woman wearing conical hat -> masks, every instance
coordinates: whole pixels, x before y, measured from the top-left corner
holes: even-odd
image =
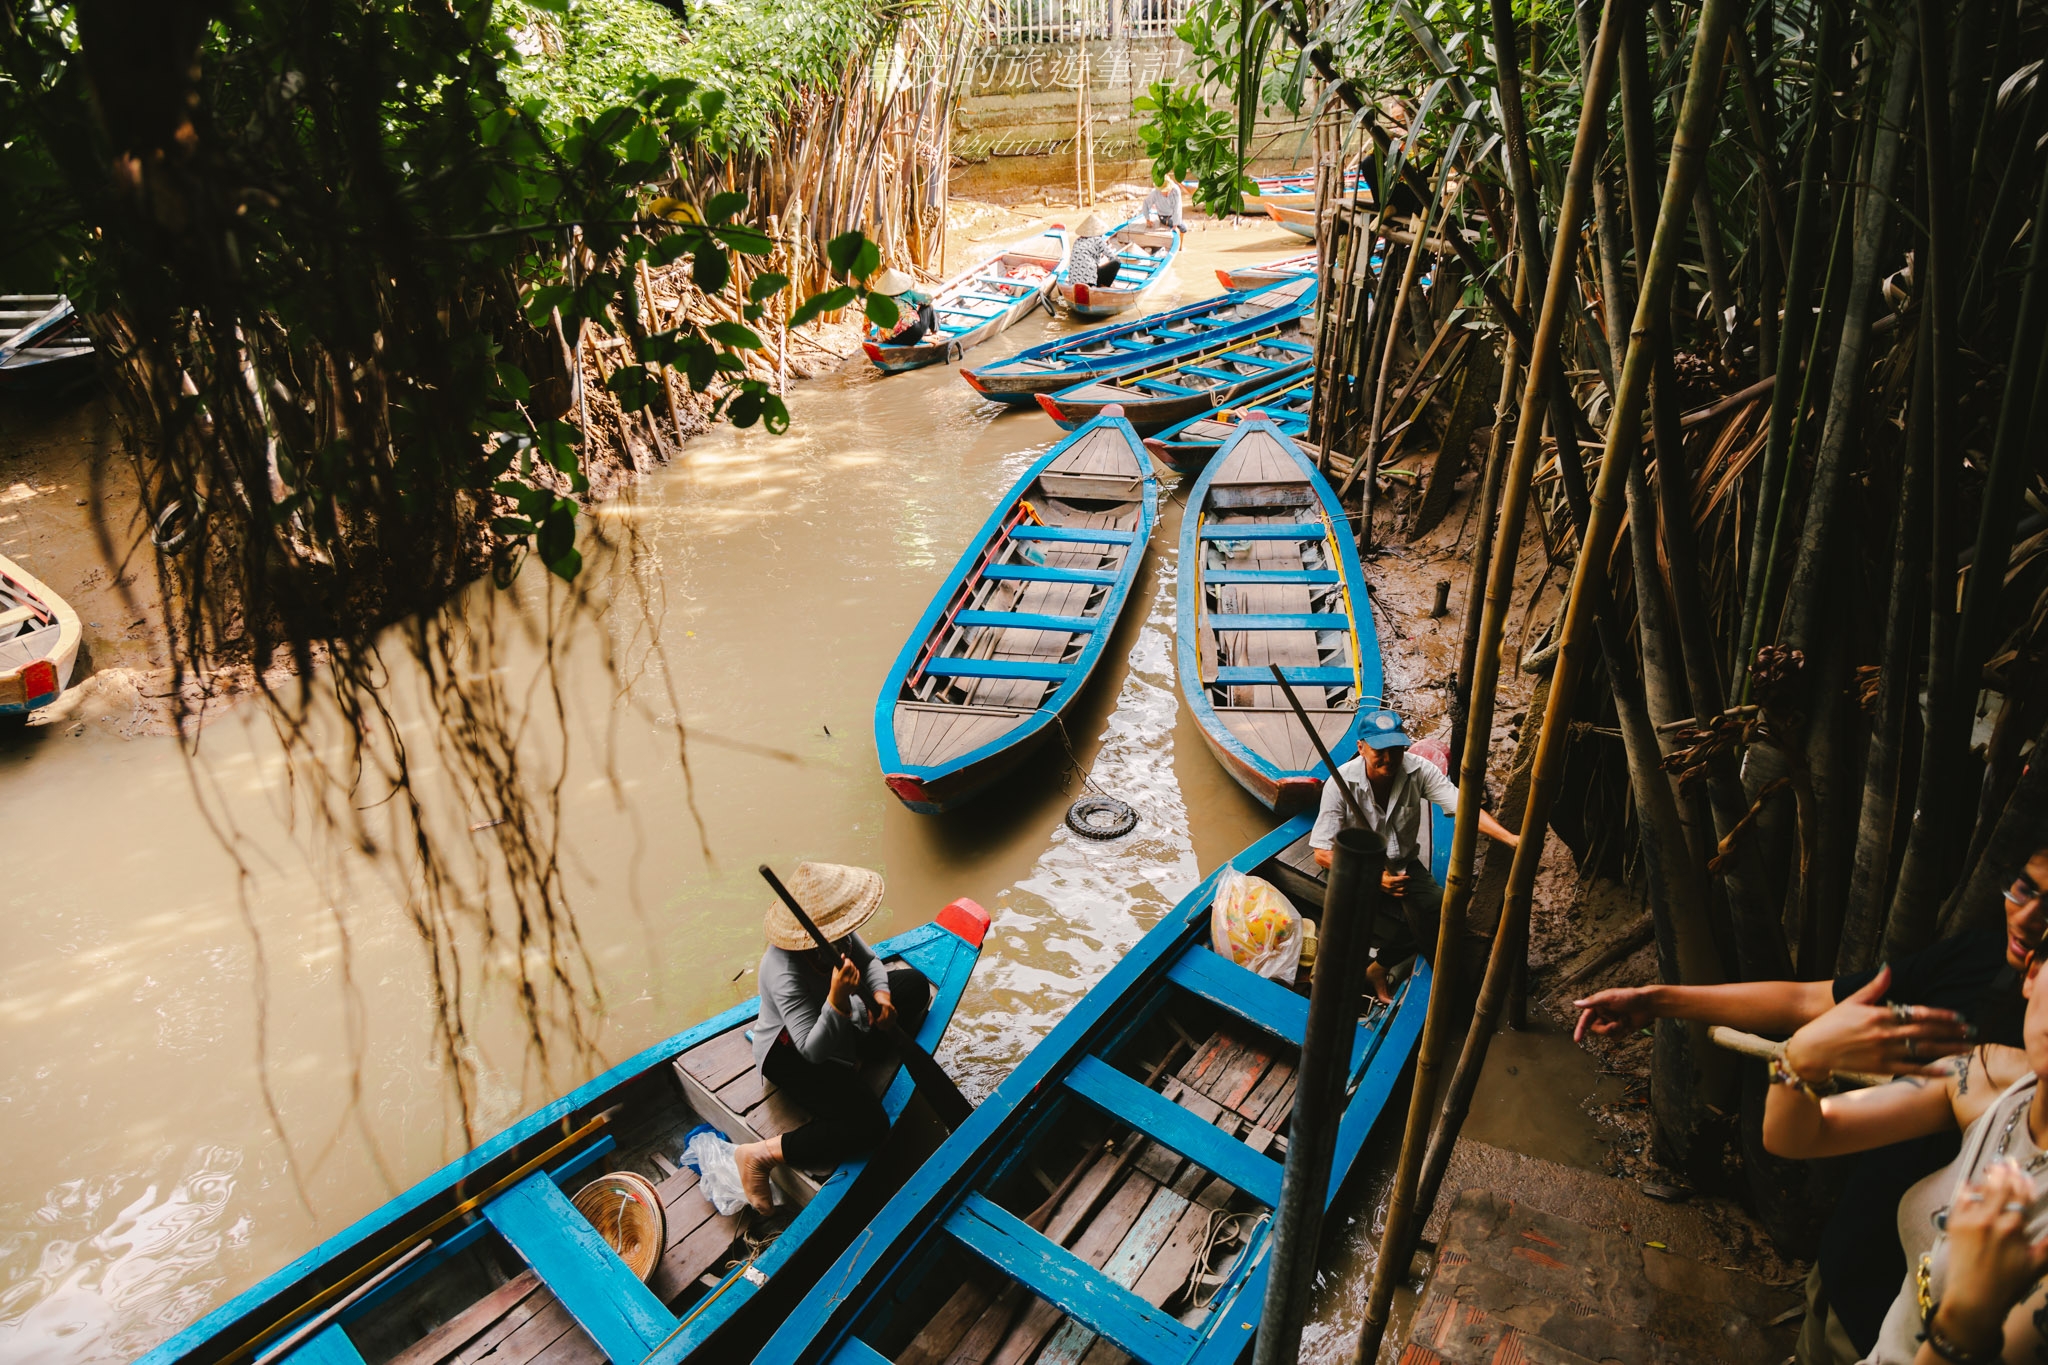
[[[736,1148],[735,1159],[750,1203],[763,1214],[772,1210],[770,1171],[778,1164],[827,1173],[843,1160],[877,1147],[889,1131],[886,1110],[859,1072],[862,1064],[886,1057],[889,1045],[882,1029],[892,1018],[913,1037],[930,1006],[931,983],[912,966],[886,969],[857,931],[881,906],[884,884],[881,874],[864,868],[806,861],[796,868],[787,886],[834,948],[829,956],[820,951],[792,913],[778,899],[766,910],[765,933],[769,943],[759,966],[760,1012],[752,1034],[758,1071],[811,1116],[809,1122],[786,1133]]]
[[[898,322],[894,329],[886,334],[877,325],[870,328],[873,339],[886,346],[906,346],[916,344],[938,325],[930,295],[916,288],[916,282],[907,272],[891,267],[880,272],[870,285],[871,291],[891,297],[898,307]]]
[[[1091,212],[1076,228],[1076,238],[1069,257],[1068,278],[1071,283],[1104,287],[1112,283],[1120,269],[1115,247],[1107,239],[1108,227],[1099,215]]]

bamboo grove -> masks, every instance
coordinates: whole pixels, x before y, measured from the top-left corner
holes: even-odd
[[[1462,472],[1472,476],[1476,524],[1455,690],[1460,789],[1495,794],[1524,833],[1493,925],[1475,904],[1475,801],[1460,806],[1439,953],[1455,960],[1467,926],[1495,931],[1474,1025],[1423,1162],[1451,1020],[1432,1015],[1386,1244],[1404,1265],[1409,1216],[1428,1207],[1490,1032],[1520,969],[1543,830],[1554,821],[1586,872],[1624,877],[1641,887],[1663,979],[1688,983],[1834,975],[1999,917],[1999,890],[2048,834],[2048,766],[2027,761],[2048,725],[2048,409],[2044,49],[2048,15],[2017,1],[1621,0],[1528,10],[1505,0],[1218,3],[1202,30],[1224,36],[1214,59],[1241,110],[1297,84],[1322,101],[1316,140],[1324,279],[1313,434],[1329,467],[1362,492],[1361,544],[1428,530]],[[1768,1225],[1798,1246],[1818,1194],[1763,1154],[1754,1134],[1761,1094],[1732,1094],[1734,1071],[1685,1026],[1659,1021],[1651,1092],[1663,1157],[1700,1173],[1737,1142]],[[1524,652],[1505,640],[1525,530],[1571,585],[1551,631]],[[1499,676],[1516,666],[1540,676],[1511,769],[1491,765]],[[1441,450],[1397,524],[1380,502],[1430,443]]]

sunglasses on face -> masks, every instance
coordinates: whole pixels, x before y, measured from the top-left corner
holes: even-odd
[[[2043,894],[2041,888],[2037,887],[2028,876],[2020,876],[2004,893],[2005,899],[2022,910],[2030,910],[2039,905]]]

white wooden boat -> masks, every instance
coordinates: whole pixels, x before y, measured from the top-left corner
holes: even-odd
[[[1045,302],[1066,261],[1070,243],[1064,228],[1055,224],[1050,230],[965,271],[945,283],[932,298],[937,326],[915,345],[887,345],[872,335],[863,343],[866,354],[884,373],[897,373],[960,357],[964,352],[1002,332]]]
[[[1177,228],[1151,228],[1136,218],[1123,223],[1106,235],[1115,247],[1120,269],[1113,283],[1106,285],[1072,281],[1066,264],[1058,272],[1057,295],[1075,317],[1104,318],[1134,307],[1149,289],[1166,275],[1182,246],[1182,234]]]
[[[80,643],[81,629],[77,613],[59,596],[8,558],[0,555],[0,715],[22,715],[53,703],[68,685]]]

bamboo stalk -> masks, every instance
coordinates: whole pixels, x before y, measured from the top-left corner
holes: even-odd
[[[1444,890],[1434,964],[1437,980],[1425,1021],[1400,1162],[1387,1204],[1385,1224],[1354,1361],[1372,1365],[1386,1326],[1395,1285],[1405,1272],[1415,1216],[1426,1141],[1436,1109],[1437,1074],[1451,1029],[1458,976],[1457,958],[1471,887],[1505,623],[1514,593],[1515,571],[1531,483],[1539,449],[1541,396],[1546,393],[1567,313],[1571,310],[1571,251],[1561,249],[1551,256],[1541,315],[1531,336],[1529,366],[1475,659],[1472,694],[1460,771],[1460,796]],[[1560,243],[1574,241],[1585,214],[1598,142],[1614,80],[1623,0],[1606,0],[1558,220]],[[1497,947],[1515,936],[1504,923]],[[1610,459],[1602,478],[1626,461]],[[1725,9],[1733,0],[1708,0]]]
[[[1621,493],[1630,450],[1641,442],[1644,404],[1650,379],[1654,314],[1668,310],[1682,244],[1685,209],[1709,148],[1727,29],[1738,12],[1739,0],[1705,0],[1700,10],[1692,66],[1672,150],[1666,185],[1622,373],[1588,525],[1579,554],[1531,776],[1520,839],[1512,864],[1499,928],[1474,1017],[1425,1160],[1417,1197],[1433,1202],[1477,1082],[1514,969],[1510,949],[1525,931],[1551,809],[1555,802],[1570,730],[1570,715],[1597,596],[1606,587],[1608,548],[1621,519]],[[1601,42],[1612,65],[1611,5],[1609,18],[1603,20]],[[1569,240],[1577,220],[1561,215],[1560,240]],[[1553,282],[1560,276],[1567,253],[1560,249],[1553,263]]]

